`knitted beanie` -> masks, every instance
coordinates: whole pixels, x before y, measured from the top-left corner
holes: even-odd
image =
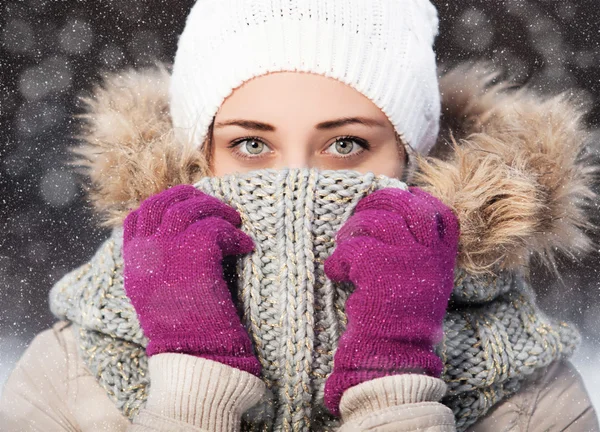
[[[170,91],[170,111],[178,139],[200,147],[206,139],[209,127],[223,102],[234,90],[250,79],[272,72],[295,71],[319,74],[345,83],[369,98],[388,118],[403,141],[419,153],[427,153],[435,143],[439,128],[440,102],[433,42],[438,30],[437,10],[428,0],[198,0],[189,14],[184,30],[179,39],[173,69]]]

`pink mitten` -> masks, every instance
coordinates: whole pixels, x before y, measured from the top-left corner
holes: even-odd
[[[334,358],[334,369],[325,385],[325,404],[332,413],[339,415],[339,403],[345,390],[366,381],[390,375],[406,373],[421,373],[438,377],[443,369],[442,361],[434,353],[434,347],[443,337],[442,323],[452,289],[459,233],[458,221],[452,211],[434,197],[417,188],[407,191],[389,188],[371,193],[359,202],[354,213],[342,227],[336,237],[337,245],[332,255],[325,261],[324,268],[327,276],[334,282],[351,281],[356,288],[346,302],[347,328],[341,337]]]
[[[202,192],[190,185],[179,185],[148,198],[139,208],[128,215],[124,223],[123,255],[124,263],[124,288],[138,315],[141,326],[149,341],[146,351],[149,356],[166,352],[184,353],[206,358],[243,370],[258,376],[261,366],[253,352],[251,341],[239,318],[223,275],[222,260],[224,256],[250,253],[254,247],[252,239],[238,228],[242,222],[236,210],[217,199]]]

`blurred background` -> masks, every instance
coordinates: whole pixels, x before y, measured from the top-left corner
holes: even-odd
[[[88,260],[110,232],[97,228],[98,222],[75,175],[65,164],[68,147],[76,144],[78,122],[72,116],[82,111],[77,97],[86,94],[107,74],[127,68],[149,66],[156,60],[171,62],[175,52],[177,39],[193,1],[157,0],[34,0],[0,1],[0,391],[12,368],[36,333],[50,327],[55,320],[48,310],[47,295],[53,284],[64,274]],[[440,14],[440,32],[436,46],[439,62],[444,68],[468,59],[482,58],[490,60],[520,83],[549,94],[577,89],[590,104],[591,109],[585,121],[594,129],[600,125],[600,12],[597,0],[469,0],[435,2]],[[600,254],[596,252],[577,263],[561,263],[562,281],[535,268],[540,303],[550,313],[578,324],[584,335],[584,344],[574,360],[593,396],[596,407],[600,408]],[[598,149],[592,142],[591,152]]]

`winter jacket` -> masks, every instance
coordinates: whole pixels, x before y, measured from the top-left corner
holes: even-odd
[[[196,431],[211,430],[230,431],[222,424],[227,424],[222,407],[217,399],[221,393],[214,391],[202,393],[202,389],[194,389],[194,380],[200,381],[198,373],[204,367],[205,360],[180,354],[163,355],[162,369],[172,375],[174,387],[152,388],[152,392],[161,391],[160,403],[148,405],[131,425],[116,407],[85,366],[77,352],[74,335],[75,327],[64,321],[56,324],[36,337],[20,360],[5,386],[0,405],[1,431],[152,431],[183,430]],[[560,362],[538,372],[523,389],[498,406],[469,430],[474,432],[493,431],[599,431],[596,416],[580,376],[570,364]],[[449,409],[436,402],[407,402],[403,405],[388,405],[384,392],[381,397],[382,407],[374,404],[352,413],[352,401],[343,398],[342,410],[353,422],[344,430],[353,431],[450,431],[454,430],[454,418]],[[225,372],[218,377],[225,381],[235,369],[222,365]],[[188,361],[184,368],[176,368],[177,357],[186,357]],[[177,385],[190,390],[185,393],[178,391]],[[241,383],[237,380],[235,389],[242,389]],[[230,413],[235,411],[234,403],[229,405]],[[205,430],[191,424],[207,425]],[[245,374],[247,379],[255,379],[249,374]],[[360,402],[361,395],[355,395]]]
[[[587,194],[588,170],[574,154],[581,151],[585,134],[578,121],[580,114],[565,98],[543,99],[526,92],[507,93],[503,85],[490,86],[492,76],[460,69],[441,78],[445,130],[453,136],[443,133],[430,161],[419,161],[419,172],[413,180],[454,208],[461,222],[460,267],[477,273],[498,265],[509,270],[525,266],[533,253],[549,259],[549,251],[583,248],[588,240],[580,229],[586,219],[576,201]],[[224,365],[184,354],[161,354],[150,358],[148,370],[153,380],[147,404],[131,425],[82,361],[76,342],[77,326],[62,320],[35,338],[6,382],[0,403],[0,429],[10,431],[43,430],[234,431],[247,404],[262,388],[260,379]],[[87,137],[88,145],[77,150],[87,158],[93,187],[89,192],[97,210],[104,215],[107,226],[118,226],[129,212],[146,198],[176,183],[192,183],[205,173],[206,163],[196,153],[179,151],[172,143],[167,102],[168,74],[162,69],[116,75],[89,100],[91,125]],[[567,361],[557,361],[532,373],[518,392],[500,402],[468,430],[477,431],[600,431],[596,416],[580,376]],[[346,391],[342,400],[343,431],[454,431],[454,413],[439,401],[444,384],[440,379],[406,374],[369,381]]]

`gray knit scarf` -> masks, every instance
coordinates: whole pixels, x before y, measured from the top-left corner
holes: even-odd
[[[349,284],[332,284],[324,275],[323,262],[333,250],[335,233],[350,215],[359,200],[374,190],[386,187],[407,188],[400,180],[352,171],[321,171],[314,169],[288,169],[284,170],[264,170],[218,178],[204,177],[195,186],[233,206],[242,215],[243,229],[255,240],[256,250],[237,261],[232,284],[233,296],[243,308],[244,321],[263,367],[262,377],[268,388],[263,401],[244,415],[242,430],[334,431],[340,424],[323,406],[324,382],[331,372],[336,344],[345,327],[344,304],[353,287]],[[579,342],[578,332],[569,325],[552,321],[537,308],[532,291],[520,276],[505,274],[476,279],[458,269],[452,301],[444,324],[445,338],[437,350],[445,364],[443,379],[448,383],[449,391],[443,402],[454,411],[458,430],[465,430],[499,401],[515,392],[526,376],[558,359],[570,356]],[[91,372],[125,416],[132,420],[145,403],[152,379],[147,373],[146,342],[134,310],[123,290],[122,229],[115,229],[89,262],[63,277],[53,288],[50,295],[50,307],[55,316],[76,324],[81,355]]]

